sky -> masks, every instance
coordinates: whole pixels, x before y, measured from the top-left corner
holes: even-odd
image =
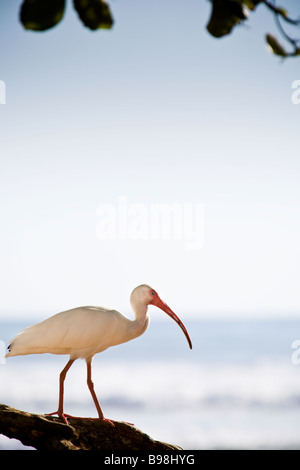
[[[115,23],[112,30],[91,32],[81,24],[69,1],[64,19],[58,26],[44,33],[25,31],[18,21],[19,0],[3,0],[0,7],[0,79],[6,84],[6,104],[0,104],[0,315],[3,319],[40,318],[80,305],[101,305],[113,307],[132,317],[128,296],[135,285],[149,283],[181,318],[273,318],[298,316],[300,307],[299,282],[300,236],[299,134],[300,106],[292,102],[292,82],[300,79],[299,58],[282,61],[269,53],[264,42],[265,32],[277,33],[273,19],[261,5],[245,26],[240,26],[228,37],[218,40],[211,37],[205,29],[211,5],[205,0],[176,1],[117,0],[111,3]],[[179,225],[176,239],[172,218],[157,219],[152,213],[157,208],[171,210],[177,204]],[[190,247],[192,232],[201,238],[200,246]],[[152,309],[153,318],[160,319],[160,313]],[[163,236],[163,226],[170,236]]]

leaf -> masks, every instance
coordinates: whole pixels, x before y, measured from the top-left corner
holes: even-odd
[[[285,50],[278,41],[276,37],[270,34],[266,34],[266,41],[269,47],[269,48],[273,54],[283,57],[285,57],[287,56],[287,52]]]
[[[278,15],[279,13],[283,18],[287,18],[288,16],[288,11],[286,9],[279,7],[281,8],[277,8]]]
[[[65,9],[65,0],[24,0],[20,10],[20,20],[23,25],[25,29],[37,31],[43,31],[49,29],[53,27],[59,23],[63,17]]]
[[[263,1],[261,0],[243,0],[244,5],[250,10],[255,10],[256,6]]]
[[[247,18],[247,11],[244,5],[232,0],[212,0],[212,9],[211,16],[209,22],[206,27],[209,33],[214,37],[219,38],[226,35],[230,33],[233,27],[240,23]]]
[[[108,4],[103,0],[73,0],[74,6],[81,20],[85,26],[92,30],[100,29],[110,29],[113,24],[113,20]]]

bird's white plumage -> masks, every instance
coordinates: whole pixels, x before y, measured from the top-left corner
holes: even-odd
[[[73,309],[59,313],[41,322],[28,327],[11,340],[7,357],[20,355],[50,353],[55,354],[69,354],[71,359],[84,358],[90,357],[112,346],[126,342],[136,336],[133,322],[115,310],[98,307],[91,307],[87,306]]]

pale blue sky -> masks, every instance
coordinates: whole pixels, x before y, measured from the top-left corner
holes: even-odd
[[[300,233],[299,144],[300,106],[291,103],[292,82],[300,78],[299,59],[282,62],[268,53],[264,44],[264,32],[277,32],[272,21],[261,6],[247,26],[237,28],[231,36],[220,40],[213,39],[205,30],[210,6],[206,1],[113,1],[112,9],[116,22],[112,31],[89,32],[78,20],[69,1],[64,21],[52,30],[42,34],[24,31],[17,20],[19,0],[4,0],[0,8],[1,53],[0,77],[7,85],[7,104],[0,106],[0,211],[1,221],[0,282],[1,290],[0,313],[3,318],[24,315],[37,318],[79,305],[108,305],[130,315],[129,296],[132,288],[141,283],[150,283],[182,318],[191,315],[201,318],[214,316],[231,317],[298,315],[300,306],[299,285],[299,237]],[[102,202],[117,204],[119,196],[126,196],[130,204],[183,203],[204,204],[205,243],[200,251],[187,251],[183,240],[114,240],[102,241],[97,238],[97,208]]]

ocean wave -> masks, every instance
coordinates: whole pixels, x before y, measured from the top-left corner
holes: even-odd
[[[300,407],[300,377],[298,367],[286,362],[276,363],[265,360],[246,365],[236,364],[226,365],[222,364],[206,365],[192,364],[184,362],[158,361],[132,362],[127,364],[100,360],[94,362],[93,379],[100,403],[111,407],[162,410],[176,409],[179,403],[182,409],[193,409],[229,407],[234,408],[285,407]],[[58,392],[58,378],[63,362],[49,360],[32,362],[28,365],[24,357],[0,366],[1,387],[0,392],[0,401],[17,406],[27,407],[31,402],[39,406],[56,403]],[[70,370],[66,378],[65,391],[66,403],[80,404],[91,401],[85,381],[85,363],[79,360]]]

